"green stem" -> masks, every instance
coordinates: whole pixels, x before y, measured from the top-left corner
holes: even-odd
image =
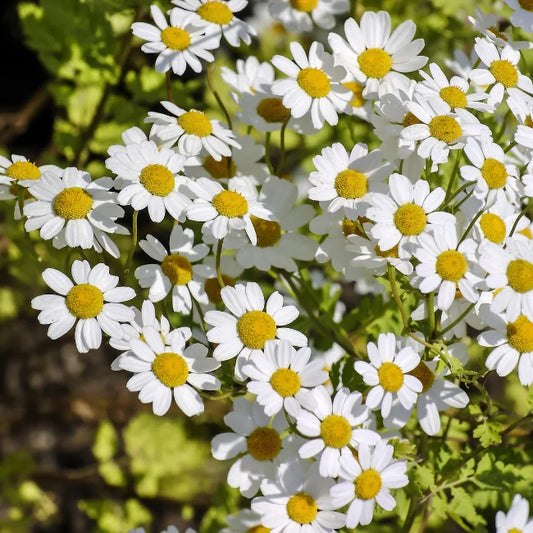
[[[450,198],[452,193],[452,189],[455,182],[456,174],[457,176],[460,161],[462,157],[463,149],[459,149],[457,154],[454,166],[447,189],[445,199],[445,204]]]
[[[440,335],[436,338],[440,338],[456,326],[459,322],[465,318],[474,307],[476,305],[472,302],[459,317],[451,323],[438,334]]]
[[[515,147],[517,143],[514,141],[513,141],[504,149],[504,153],[507,153]]]
[[[457,249],[467,236],[471,230],[475,223],[480,217],[483,213],[482,211],[479,211],[469,224],[460,239],[456,248]]]
[[[520,213],[516,219],[512,227],[509,236],[511,238],[515,231],[519,221],[522,217],[526,215],[526,214],[529,210],[531,206],[529,203]]]
[[[216,100],[220,108],[226,119],[229,129],[233,129],[232,125],[232,121],[230,116],[223,102],[216,89],[212,78],[214,66],[212,63],[207,69],[207,79],[208,85]]]
[[[290,118],[289,116],[283,123],[281,128],[280,135],[280,151],[281,149],[280,160],[275,174],[279,177],[285,163],[286,152],[285,145],[285,133],[288,122]]]
[[[432,290],[428,295],[428,299],[427,303],[428,309],[428,316],[429,332],[428,339],[432,339],[435,328],[435,318],[434,297],[434,293]]]
[[[274,169],[271,160],[270,150],[271,146],[271,132],[267,132],[265,138],[265,160],[269,170],[270,175],[274,175]]]
[[[131,268],[133,257],[134,252],[137,245],[138,233],[138,211],[134,210],[132,218],[132,233],[131,246],[128,255],[124,270],[123,279],[123,283],[127,280]]]
[[[168,70],[165,75],[166,79],[166,84],[167,96],[170,102],[174,103],[174,100],[172,92],[171,81],[171,77],[170,70]]]
[[[223,239],[219,239],[221,240],[218,240],[216,253],[215,264],[217,278],[219,285],[221,289],[225,287],[225,285],[220,267],[222,251],[223,241]]]

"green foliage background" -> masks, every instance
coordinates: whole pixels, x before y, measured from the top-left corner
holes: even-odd
[[[121,143],[120,133],[132,126],[144,127],[145,114],[167,98],[164,76],[154,71],[152,59],[140,52],[140,42],[131,35],[131,22],[147,19],[151,0],[42,0],[38,3],[19,2],[18,11],[25,41],[51,76],[47,88],[55,108],[52,143],[39,157],[37,162],[84,168],[95,178],[106,174],[104,163],[109,145]],[[239,509],[242,502],[238,493],[224,484],[227,465],[211,459],[209,442],[213,435],[224,430],[222,417],[227,406],[208,407],[206,417],[193,421],[172,416],[158,419],[139,406],[139,413],[120,427],[105,419],[96,422],[92,448],[93,462],[101,479],[102,495],[79,500],[78,511],[89,518],[93,532],[112,533],[143,525],[149,527],[161,502],[175,509],[182,520],[191,522],[203,533],[215,533],[223,527],[226,515]],[[393,513],[376,514],[380,521],[357,531],[396,533],[397,515],[404,521],[413,502],[422,497],[429,499],[426,531],[491,531],[495,509],[507,507],[514,492],[533,498],[532,444],[518,440],[516,446],[501,447],[506,410],[525,415],[533,406],[533,397],[512,378],[501,395],[503,407],[492,408],[488,399],[472,389],[470,409],[447,421],[454,446],[429,437],[420,451],[404,441],[396,442],[397,455],[417,462],[410,472],[411,484],[397,493],[398,506]],[[43,288],[39,273],[47,266],[60,268],[70,259],[65,252],[57,253],[33,235],[27,236],[13,216],[13,204],[0,204],[3,221],[0,230],[10,243],[0,253],[0,269],[8,274],[0,281],[0,318],[3,328],[18,320],[37,321],[28,301]],[[473,44],[473,32],[467,20],[478,4],[488,12],[493,2],[469,0],[439,0],[408,2],[367,0],[352,3],[352,14],[358,18],[365,10],[388,10],[395,25],[410,17],[418,26],[417,36],[426,39],[425,55],[440,64],[458,48],[468,52]],[[0,461],[0,533],[53,531],[60,512],[53,491],[42,489],[33,474],[40,468],[30,453],[22,450]],[[395,307],[376,297],[365,297],[347,313],[342,325],[359,353],[364,353],[366,343],[383,331],[401,332],[401,322]],[[217,87],[230,110],[235,109],[219,77],[220,67],[251,53],[266,61],[276,53],[285,53],[294,35],[272,29],[251,46],[233,50],[219,49],[214,71]],[[305,140],[303,168],[311,169],[311,157],[338,138],[347,145],[359,141],[377,145],[368,124],[343,119],[336,131],[328,127]],[[214,116],[220,113],[202,77],[186,76],[171,82],[177,104],[185,108],[197,107],[202,101]],[[332,317],[339,293],[331,295],[327,284],[312,295],[324,316]],[[341,361],[331,372],[333,382],[358,386],[351,366]],[[322,350],[331,346],[331,338],[316,336],[315,345]],[[481,367],[479,346],[470,347],[474,365]],[[288,134],[288,149],[297,147],[300,140]],[[312,325],[301,318],[300,326],[307,331]],[[7,147],[0,147],[1,154],[10,155]],[[419,531],[421,523],[413,524],[413,531]],[[303,42],[312,40],[311,36],[302,36]],[[127,238],[119,243],[126,250]],[[171,5],[157,1],[166,10]],[[338,276],[329,269],[327,275]]]

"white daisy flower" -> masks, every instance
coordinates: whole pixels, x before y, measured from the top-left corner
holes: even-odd
[[[351,114],[360,118],[370,123],[373,112],[373,103],[371,99],[363,97],[364,86],[365,85],[354,79],[353,75],[348,74],[342,84],[343,86],[352,91],[352,99],[349,101]]]
[[[150,218],[155,222],[161,222],[167,211],[176,220],[183,220],[184,210],[191,204],[191,200],[185,195],[188,179],[178,173],[183,170],[185,157],[165,148],[159,148],[154,141],[145,140],[138,143],[131,143],[126,145],[123,150],[113,150],[111,157],[106,160],[105,165],[119,177],[115,181],[115,188],[120,190],[117,200],[120,205],[131,205],[136,212],[147,207]]]
[[[526,41],[518,41],[514,42],[508,34],[498,29],[502,20],[492,13],[483,13],[479,7],[476,7],[475,17],[469,16],[468,19],[477,30],[484,35],[485,39],[494,44],[499,48],[503,48],[508,45],[509,45],[516,49],[528,49],[532,46],[530,42]]]
[[[256,35],[255,29],[245,22],[236,17],[235,14],[243,10],[248,4],[248,0],[173,0],[173,2],[185,16],[192,11],[196,13],[200,18],[199,23],[205,30],[206,34],[215,36],[220,43],[222,35],[231,46],[238,47],[241,41],[248,45],[251,43],[251,37]]]
[[[489,274],[484,281],[490,289],[501,289],[495,296],[490,307],[494,313],[504,313],[507,321],[516,321],[520,315],[525,315],[533,321],[533,241],[528,241],[510,239],[505,249],[493,243],[487,243],[480,251],[479,265]]]
[[[514,141],[520,146],[530,150],[533,149],[533,100],[527,95],[521,92],[515,91],[506,99],[506,103],[518,122],[513,138]]]
[[[256,395],[256,401],[263,406],[266,415],[272,416],[283,409],[293,417],[297,417],[302,407],[312,410],[316,407],[317,403],[310,389],[325,382],[328,378],[328,373],[323,371],[321,361],[310,361],[311,355],[311,349],[305,346],[296,351],[288,341],[269,340],[265,344],[263,352],[256,352],[250,356],[249,363],[243,366],[243,373],[251,379],[247,384],[248,391]]]
[[[226,180],[235,177],[244,177],[254,185],[262,184],[270,175],[267,164],[261,162],[265,153],[265,149],[263,145],[258,143],[249,135],[235,137],[239,147],[233,146],[231,150],[231,158],[224,156],[218,161],[214,159],[210,154],[204,157],[200,165],[189,166],[187,161],[185,173],[188,177],[195,178],[208,176],[216,180]]]
[[[445,65],[454,73],[463,78],[468,80],[470,73],[479,59],[475,50],[473,48],[468,55],[461,49],[455,49],[453,53],[453,59],[449,58],[445,58],[444,61]]]
[[[142,338],[130,338],[130,354],[122,356],[119,363],[120,368],[134,373],[126,385],[129,391],[139,391],[139,400],[143,403],[152,403],[153,413],[160,416],[167,412],[172,402],[172,398],[185,415],[190,416],[198,415],[204,411],[203,401],[196,389],[213,391],[220,389],[220,381],[209,373],[220,366],[219,361],[207,356],[208,350],[206,346],[196,343],[185,346],[191,335],[187,328],[181,328],[180,334],[171,335],[168,346],[154,327],[147,326],[142,329]]]
[[[238,93],[247,93],[252,94],[263,89],[263,85],[269,85],[274,81],[275,75],[273,66],[268,62],[260,62],[254,55],[249,55],[245,60],[241,59],[237,59],[236,64],[236,72],[225,66],[221,66],[221,75],[223,80],[234,90]]]
[[[450,150],[462,149],[468,137],[490,137],[490,131],[487,126],[481,124],[476,117],[464,109],[458,108],[452,113],[449,105],[439,98],[426,98],[415,95],[415,100],[406,105],[413,116],[409,125],[403,129],[400,135],[402,139],[409,141],[420,141],[417,151],[418,155],[425,159],[430,158],[435,166],[448,160]]]
[[[249,126],[253,126],[258,132],[270,132],[279,131],[285,123],[286,128],[295,130],[299,133],[308,134],[316,133],[316,129],[312,124],[310,116],[306,115],[300,118],[295,118],[291,116],[291,110],[283,105],[283,99],[271,91],[271,85],[263,85],[262,89],[254,91],[254,93],[243,93],[240,95],[234,95],[234,100],[241,109],[236,113],[240,121]]]
[[[356,361],[354,367],[357,372],[362,375],[364,382],[372,387],[367,395],[365,403],[372,410],[380,409],[383,417],[388,418],[394,408],[393,402],[397,397],[400,401],[400,405],[407,409],[412,409],[417,399],[417,394],[422,391],[422,383],[415,377],[409,374],[420,362],[420,357],[410,346],[406,346],[397,351],[396,339],[393,333],[379,334],[377,345],[370,341],[367,346],[367,351],[370,362]]]
[[[7,186],[15,184],[24,187],[28,187],[36,183],[41,177],[44,172],[54,172],[60,174],[62,169],[54,165],[44,165],[38,166],[30,161],[24,156],[14,154],[9,158],[0,155],[0,178],[2,178],[2,184]]]
[[[309,113],[314,127],[320,130],[325,122],[331,125],[337,125],[339,112],[350,113],[350,103],[352,92],[341,84],[347,72],[340,66],[334,66],[332,55],[324,51],[323,45],[315,40],[311,45],[308,56],[299,42],[290,42],[290,48],[294,61],[289,60],[286,56],[277,55],[273,57],[272,62],[276,68],[289,76],[285,79],[276,81],[272,86],[272,93],[283,97],[283,105],[290,110],[293,117],[300,118]]]
[[[221,287],[218,280],[216,269],[216,261],[215,256],[211,255],[204,258],[201,264],[195,265],[195,273],[203,280],[203,288],[209,300],[209,308],[213,308],[217,305],[222,303],[221,292]],[[220,269],[224,284],[228,286],[234,287],[237,280],[242,273],[244,269],[235,259],[232,255],[223,254],[220,263]],[[204,309],[207,307],[202,305]]]
[[[171,327],[167,318],[163,314],[157,320],[154,304],[148,300],[144,300],[140,310],[133,306],[130,307],[135,315],[133,320],[129,323],[121,324],[122,330],[122,337],[111,337],[109,340],[109,345],[118,350],[122,351],[111,364],[111,369],[115,371],[121,370],[119,363],[122,356],[129,354],[130,346],[130,340],[133,338],[141,338],[142,332],[144,327],[149,326],[157,330],[160,334],[163,340],[168,344],[172,335],[177,334],[186,336],[190,334],[190,328],[186,327],[178,328],[171,331]]]
[[[390,176],[389,181],[390,196],[379,193],[372,194],[371,199],[372,207],[368,208],[366,216],[376,223],[370,228],[370,235],[377,240],[381,251],[389,251],[398,244],[398,254],[400,258],[405,259],[411,256],[410,245],[417,243],[421,236],[437,225],[455,224],[455,217],[447,212],[436,211],[445,199],[445,192],[440,186],[430,192],[429,182],[420,179],[414,184],[406,177],[400,174],[395,173]]]
[[[529,94],[533,94],[533,83],[530,78],[524,75],[518,70],[517,66],[520,59],[520,52],[509,45],[505,46],[500,52],[494,44],[484,39],[476,38],[475,50],[485,68],[481,68],[473,69],[470,74],[470,78],[477,86],[491,86],[488,95],[487,103],[494,106],[499,105],[502,101],[506,90],[510,95],[514,91],[518,92],[521,91]]]
[[[436,373],[436,369],[440,360],[438,356],[430,361],[421,361],[409,374],[417,378],[422,384],[422,392],[418,395],[415,407],[418,420],[423,431],[429,435],[435,435],[440,432],[441,424],[439,411],[447,410],[451,407],[459,409],[464,408],[469,402],[468,395],[458,385],[444,378],[450,374],[448,367],[444,367],[440,372]],[[388,428],[401,428],[405,426],[410,418],[413,409],[406,409],[399,405],[394,405],[394,415],[384,420],[384,426]],[[456,343],[447,348],[450,355],[460,360],[464,367],[469,357],[464,344]],[[415,351],[420,351],[421,345],[408,339],[407,343],[411,345]]]
[[[409,481],[406,475],[406,462],[393,460],[393,447],[381,439],[371,452],[369,445],[361,444],[358,450],[358,456],[357,461],[351,452],[342,454],[340,478],[346,481],[341,481],[331,489],[331,495],[336,508],[350,504],[347,512],[346,525],[349,529],[360,525],[368,525],[372,520],[376,503],[385,510],[390,511],[396,506],[396,502],[389,490],[406,486]]]
[[[161,533],[179,533],[179,531],[177,527],[172,525],[165,529],[165,530],[161,531]],[[141,527],[139,528],[131,529],[127,532],[129,533],[146,533],[145,529]],[[190,528],[185,529],[185,533],[196,533],[195,529]]]
[[[319,28],[332,29],[335,25],[335,19],[334,15],[345,13],[349,10],[350,5],[348,0],[271,0],[268,5],[271,16],[281,22],[285,28],[291,31],[312,31],[314,22]]]
[[[510,6],[513,10],[511,17],[511,22],[513,26],[521,28],[529,32],[533,32],[533,6],[529,0],[505,0],[505,3]]]
[[[102,339],[102,330],[111,337],[119,337],[123,334],[120,322],[130,322],[134,317],[133,311],[121,303],[135,297],[135,291],[129,287],[117,287],[119,278],[110,274],[108,265],[101,263],[92,268],[87,261],[76,260],[72,264],[71,271],[74,284],[68,276],[58,270],[50,268],[46,268],[42,275],[47,285],[58,294],[46,294],[35,297],[31,303],[32,307],[41,311],[38,316],[40,324],[50,324],[47,335],[52,339],[56,339],[67,333],[76,323],[75,334],[75,343],[79,352],[84,353],[100,347]]]
[[[416,273],[420,278],[417,283],[420,291],[425,294],[438,290],[436,305],[439,309],[444,310],[449,309],[455,298],[458,289],[462,296],[471,303],[476,303],[479,299],[478,287],[482,279],[476,274],[477,260],[477,243],[472,239],[464,239],[459,245],[457,235],[457,227],[450,225],[434,227],[432,234],[421,235],[418,240],[418,246],[413,250],[413,254],[420,262],[416,267]]]
[[[257,236],[256,246],[245,240],[242,245],[236,247],[236,259],[245,268],[255,267],[260,270],[266,271],[271,270],[272,266],[292,272],[299,270],[295,260],[309,261],[313,259],[317,248],[317,243],[311,237],[298,233],[298,229],[308,223],[315,213],[314,207],[307,205],[294,206],[298,193],[297,187],[288,181],[274,177],[269,177],[261,189],[259,199],[265,206],[270,206],[275,217],[276,221],[251,216],[251,221]]]
[[[449,81],[440,67],[435,62],[429,65],[430,75],[419,70],[420,75],[424,78],[423,82],[417,84],[415,90],[427,98],[439,98],[453,110],[458,109],[466,109],[470,108],[479,111],[489,112],[493,110],[492,106],[483,101],[487,99],[487,94],[483,92],[476,92],[468,94],[470,86],[467,80],[459,76],[453,76]]]
[[[488,369],[495,370],[499,376],[507,376],[518,366],[518,374],[521,385],[529,386],[533,383],[533,321],[523,314],[519,315],[516,319],[511,321],[489,311],[482,310],[481,314],[482,320],[493,329],[481,333],[478,337],[479,345],[494,348],[487,357],[485,364]]]
[[[309,225],[310,229],[314,234],[327,236],[321,239],[314,258],[320,263],[325,263],[330,261],[334,270],[338,272],[343,272],[349,261],[349,255],[346,250],[347,238],[351,234],[364,235],[370,221],[364,217],[359,217],[353,220],[345,215],[344,210],[339,210],[333,213],[326,212],[317,216],[311,220]]]
[[[224,417],[224,422],[234,433],[228,432],[216,435],[212,440],[212,456],[218,460],[228,460],[239,456],[228,471],[227,483],[232,487],[239,489],[242,495],[251,499],[257,492],[263,479],[275,477],[276,467],[279,463],[290,458],[294,452],[294,436],[281,436],[288,427],[287,421],[281,413],[271,419],[260,405],[245,398],[236,398],[233,404],[233,410]]]
[[[334,212],[343,208],[347,216],[354,219],[358,216],[364,216],[372,193],[379,191],[384,193],[387,189],[383,182],[391,173],[393,165],[383,161],[383,156],[380,150],[374,150],[369,153],[366,145],[358,142],[349,153],[341,143],[335,143],[330,147],[324,148],[321,153],[313,158],[313,163],[317,170],[310,174],[309,180],[313,186],[308,191],[309,199],[327,203],[327,212]]]
[[[46,171],[40,179],[29,187],[29,192],[37,200],[24,205],[24,213],[27,218],[25,225],[26,231],[40,229],[40,236],[45,240],[54,239],[53,243],[56,248],[61,248],[65,245],[73,248],[78,247],[85,249],[93,248],[100,253],[104,249],[115,258],[120,257],[120,251],[107,233],[113,233],[126,235],[130,232],[123,226],[116,223],[116,219],[124,215],[124,211],[116,202],[116,193],[110,192],[114,181],[107,176],[92,181],[90,174],[70,166],[59,173]]]
[[[303,459],[319,456],[319,473],[324,477],[338,477],[340,470],[340,455],[344,450],[357,449],[362,442],[374,446],[380,439],[380,435],[369,429],[363,429],[359,428],[369,420],[369,409],[362,404],[362,395],[359,391],[351,392],[345,386],[337,391],[333,400],[324,385],[314,389],[313,394],[316,399],[317,406],[312,410],[303,410],[296,418],[298,431],[310,439],[300,447],[299,454]]]
[[[513,496],[511,507],[506,515],[502,510],[497,512],[495,521],[496,529],[496,533],[533,533],[533,520],[529,520],[529,502],[519,494]],[[511,5],[512,0],[506,0],[507,3]],[[533,15],[532,17],[531,24],[533,29]]]
[[[213,327],[206,333],[209,341],[218,344],[214,350],[213,356],[221,361],[230,359],[237,356],[235,371],[236,377],[243,382],[246,377],[242,371],[243,365],[247,363],[252,355],[258,352],[262,354],[266,342],[276,338],[289,341],[292,346],[300,347],[307,346],[308,341],[305,335],[298,331],[284,326],[294,321],[299,315],[298,309],[294,305],[283,306],[283,296],[277,291],[273,292],[265,304],[264,295],[259,285],[253,281],[245,284],[238,284],[234,287],[225,286],[221,291],[222,300],[229,312],[209,311],[205,314],[205,322]]]
[[[275,479],[265,479],[260,486],[264,497],[253,498],[251,506],[253,510],[261,515],[261,524],[280,533],[333,533],[345,525],[345,515],[332,510],[336,508],[333,504],[329,492],[334,484],[334,480],[324,478],[320,476],[317,465],[299,460],[294,460],[280,465]]]
[[[251,509],[241,509],[235,514],[227,516],[226,521],[229,527],[221,529],[220,533],[247,533],[251,530],[255,533],[266,533],[260,521],[260,515]]]
[[[349,260],[345,273],[347,279],[358,279],[361,271],[365,272],[370,270],[374,276],[380,276],[385,274],[389,263],[400,272],[405,275],[410,275],[413,270],[413,266],[409,260],[400,258],[398,244],[387,250],[382,250],[376,240],[365,238],[355,233],[347,237],[346,254]]]
[[[161,105],[172,115],[156,112],[149,112],[145,122],[153,124],[150,131],[150,135],[160,146],[170,147],[187,158],[186,164],[196,163],[200,164],[201,159],[206,153],[212,156],[216,161],[220,161],[223,156],[231,157],[231,146],[240,147],[235,140],[235,133],[227,128],[218,120],[210,120],[205,112],[194,109],[187,111],[168,101],[162,101]]]
[[[410,20],[404,22],[398,26],[392,34],[390,15],[384,11],[376,12],[366,11],[362,16],[359,24],[352,18],[347,19],[344,24],[346,40],[334,33],[329,34],[328,41],[334,53],[335,61],[345,67],[357,80],[366,85],[362,95],[366,98],[375,98],[382,85],[385,93],[395,88],[407,85],[408,80],[403,73],[417,70],[423,67],[427,61],[427,57],[417,55],[424,47],[423,39],[412,40],[416,30],[415,24]]]
[[[192,301],[191,296],[200,303],[207,304],[208,299],[201,282],[197,278],[193,263],[202,260],[209,252],[209,248],[204,244],[194,244],[194,234],[191,228],[184,229],[181,225],[175,225],[172,230],[169,243],[169,252],[153,235],[147,235],[146,240],[142,240],[138,243],[142,250],[159,263],[143,265],[135,269],[135,276],[142,288],[149,288],[149,299],[153,302],[162,301],[172,289],[172,307],[174,311],[185,314],[191,313]]]
[[[161,10],[155,5],[151,5],[151,12],[155,25],[140,22],[132,23],[132,31],[134,35],[149,42],[142,45],[141,50],[147,53],[159,53],[155,63],[156,72],[165,73],[171,68],[176,75],[181,76],[189,66],[194,72],[198,73],[202,71],[202,64],[200,59],[210,62],[214,62],[214,55],[207,50],[212,50],[218,47],[219,41],[216,36],[207,36],[203,28],[199,28],[196,23],[199,17],[192,13],[184,18],[177,8],[170,10],[170,26]]]
[[[230,230],[244,230],[253,245],[257,245],[257,234],[251,218],[253,216],[268,221],[272,221],[276,218],[271,211],[262,203],[257,200],[257,191],[254,185],[249,182],[244,178],[234,178],[228,181],[228,191],[217,182],[208,178],[200,178],[188,186],[197,197],[187,211],[187,219],[204,222],[203,232],[211,233],[214,239],[224,239]]]

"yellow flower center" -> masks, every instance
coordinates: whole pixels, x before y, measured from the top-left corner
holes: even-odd
[[[348,169],[340,172],[335,179],[335,188],[338,195],[343,198],[350,199],[361,198],[367,193],[368,185],[366,175],[353,169]]]
[[[486,28],[497,37],[507,42],[508,42],[508,37],[503,33],[499,31],[496,27],[492,26]]]
[[[276,430],[266,427],[258,427],[249,436],[247,440],[248,451],[256,460],[265,461],[274,459],[279,453],[281,449],[281,439],[279,434]]]
[[[521,8],[528,11],[533,11],[533,0],[518,0],[518,2]]]
[[[490,189],[495,189],[503,187],[506,183],[508,175],[504,164],[497,160],[492,158],[487,158],[484,162],[481,168],[481,173],[483,178],[487,184]]]
[[[228,164],[229,158],[226,156],[222,156],[221,161],[216,161],[210,154],[204,159],[203,166],[211,176],[212,178],[217,179],[222,179],[234,177],[236,173],[236,166],[232,158],[229,167]]]
[[[490,70],[497,82],[501,83],[504,87],[508,88],[515,87],[518,82],[518,72],[515,66],[507,60],[497,60],[492,62],[490,66]]]
[[[504,221],[497,215],[490,213],[484,213],[480,219],[480,227],[483,233],[484,237],[493,242],[497,244],[502,243],[505,238],[506,234],[506,227]]]
[[[174,190],[175,184],[175,178],[171,171],[165,166],[158,164],[150,164],[142,169],[139,179],[141,183],[149,193],[155,196],[165,197],[172,191]]]
[[[281,239],[281,227],[278,222],[265,220],[252,215],[251,220],[257,235],[257,246],[262,247],[269,247],[274,245]]]
[[[80,319],[86,319],[93,318],[99,314],[103,309],[104,301],[103,294],[101,290],[93,285],[89,284],[80,284],[72,287],[66,296],[65,301],[67,308],[71,314]]]
[[[533,240],[533,234],[530,228],[528,227],[525,228],[525,229],[518,231],[518,233],[523,235],[527,238],[531,240]]]
[[[270,97],[270,98],[263,98],[257,106],[256,110],[259,116],[260,116],[268,123],[284,123],[290,116],[290,110],[283,105],[281,98]]]
[[[161,39],[164,44],[170,49],[175,50],[183,50],[189,47],[191,41],[190,34],[186,30],[176,27],[166,27],[161,33]]]
[[[449,86],[441,89],[439,93],[441,98],[452,108],[459,108],[464,109],[467,105],[467,99],[466,94],[462,90],[457,87],[453,86]]]
[[[254,310],[243,314],[239,319],[237,325],[237,330],[239,337],[245,346],[252,349],[263,349],[267,340],[271,340],[275,338],[277,329],[274,319],[268,314],[262,311]]]
[[[218,304],[222,302],[221,293],[221,288],[219,284],[217,277],[206,279],[204,283],[204,289],[211,303]],[[222,274],[222,278],[225,286],[229,286],[234,287],[235,281],[229,276]]]
[[[290,369],[286,368],[280,368],[274,372],[270,379],[270,383],[272,387],[280,396],[285,397],[293,396],[301,389],[300,379],[297,373]]]
[[[272,530],[261,525],[257,525],[250,528],[245,532],[248,533],[268,533]]]
[[[233,14],[229,7],[221,2],[215,0],[206,3],[199,7],[197,11],[201,18],[209,22],[220,25],[227,25],[233,20]]]
[[[363,85],[355,81],[351,81],[345,82],[342,85],[353,92],[353,97],[351,101],[350,100],[350,105],[355,108],[360,108],[365,104],[365,100],[362,95],[364,89]]]
[[[191,281],[192,277],[192,267],[190,261],[184,256],[177,254],[171,254],[165,257],[161,263],[161,268],[163,272],[169,279],[173,285],[185,285]]]
[[[533,264],[528,261],[521,259],[511,260],[508,266],[506,273],[509,284],[516,292],[521,293],[527,292],[533,289]]]
[[[212,204],[219,214],[230,218],[244,216],[248,211],[248,202],[240,193],[233,191],[222,191],[215,196],[212,201]]]
[[[317,6],[318,2],[318,0],[290,0],[291,7],[296,10],[304,12],[310,12]]]
[[[446,143],[451,143],[462,136],[462,130],[455,118],[445,115],[439,115],[432,119],[429,124],[429,128],[431,136]]]
[[[93,200],[90,194],[80,187],[71,187],[63,190],[55,197],[53,207],[56,215],[66,220],[82,219],[88,215],[92,209],[93,204]]]
[[[525,118],[524,125],[528,127],[533,128],[533,119],[531,115],[529,115]]]
[[[404,381],[404,376],[402,371],[400,367],[393,363],[389,362],[385,362],[379,367],[378,372],[379,382],[384,389],[389,392],[395,392],[399,390],[402,386]]]
[[[381,48],[370,48],[361,53],[358,57],[359,70],[369,78],[382,78],[392,69],[392,59],[390,55]]]
[[[418,379],[423,384],[422,393],[427,392],[433,384],[435,379],[435,375],[425,363],[421,361],[409,374],[413,376]]]
[[[522,530],[516,528],[512,528],[507,532],[510,533],[522,533]]]
[[[387,250],[383,250],[378,246],[380,245],[376,245],[374,249],[376,254],[377,255],[384,258],[398,258],[399,256],[399,245],[397,244],[391,248]]]
[[[413,113],[409,112],[404,116],[404,117],[402,121],[402,126],[404,127],[408,127],[417,124],[421,124],[422,122]]]
[[[201,137],[209,136],[212,132],[213,126],[205,113],[200,111],[192,110],[181,115],[177,120],[179,125],[187,134],[194,135]]]
[[[33,163],[28,161],[19,161],[12,164],[7,168],[5,172],[6,176],[16,180],[36,180],[40,178],[41,172],[37,166]]]
[[[344,235],[346,236],[354,234],[361,236],[362,236],[361,232],[358,226],[357,221],[348,219],[347,217],[344,217],[342,221],[342,230]]]
[[[152,371],[162,384],[171,388],[180,386],[185,383],[189,374],[188,365],[182,356],[172,352],[167,352],[158,354],[152,363]]]
[[[320,432],[321,437],[326,445],[327,446],[335,448],[342,448],[349,443],[352,435],[352,429],[348,421],[344,417],[333,414],[326,417],[321,423]]]
[[[291,497],[287,503],[287,512],[290,519],[301,524],[309,524],[314,520],[317,514],[318,510],[316,503],[310,495],[306,493],[300,493]]]
[[[382,480],[380,475],[375,469],[369,469],[362,472],[355,480],[355,492],[358,499],[367,500],[374,498],[380,491],[382,484]]]
[[[427,220],[426,214],[423,208],[413,203],[401,205],[395,212],[393,219],[395,226],[402,235],[407,236],[419,235],[423,231],[426,226]]]
[[[462,278],[467,271],[468,265],[465,256],[460,252],[453,250],[448,250],[439,254],[436,263],[436,270],[439,276],[444,280],[456,282]]]
[[[533,352],[533,323],[524,315],[520,315],[516,321],[507,325],[507,336],[509,345],[521,353]]]
[[[311,67],[302,69],[298,74],[297,81],[300,87],[310,96],[314,98],[326,97],[330,91],[330,81],[328,77],[324,72],[317,68],[309,68]]]

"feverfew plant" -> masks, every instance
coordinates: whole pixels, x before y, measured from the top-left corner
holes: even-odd
[[[517,29],[533,30],[533,1],[505,0],[512,11],[497,3],[492,13],[477,12],[470,41],[452,44],[475,51],[461,62],[422,55],[425,43],[414,22],[343,0],[177,0],[153,6],[130,26],[151,66],[166,84],[158,105],[143,109],[147,135],[137,128],[125,129],[94,177],[85,158],[63,165],[37,165],[16,154],[0,158],[0,200],[10,202],[37,253],[44,281],[54,294],[37,294],[30,303],[53,340],[73,330],[77,351],[87,353],[105,343],[118,352],[111,368],[132,373],[126,386],[157,415],[200,416],[218,400],[225,405],[212,441],[212,456],[228,466],[227,483],[243,495],[233,517],[218,503],[218,522],[201,524],[200,531],[332,533],[336,531],[492,531],[518,533],[533,531],[528,502],[532,502],[533,334],[533,97],[531,36]],[[264,3],[285,36],[274,48],[254,9]],[[198,80],[193,99],[187,95],[185,75]]]

